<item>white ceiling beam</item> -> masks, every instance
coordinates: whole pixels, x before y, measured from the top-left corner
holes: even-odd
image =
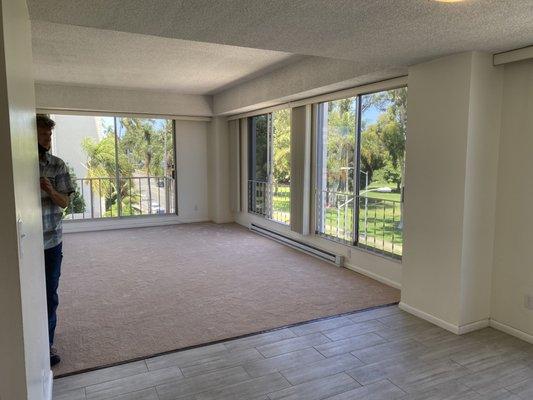
[[[533,45],[527,47],[500,53],[494,55],[494,60],[493,62],[495,66],[507,64],[509,63],[521,61],[529,59],[533,59]]]

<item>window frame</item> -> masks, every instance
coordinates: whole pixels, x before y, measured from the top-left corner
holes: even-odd
[[[278,107],[269,111],[270,112],[256,114],[245,117],[245,121],[247,128],[247,150],[246,167],[248,172],[246,185],[247,193],[247,213],[260,217],[283,226],[290,226],[290,215],[288,221],[277,220],[274,216],[275,211],[273,207],[274,201],[274,197],[271,191],[273,183],[274,161],[274,112],[287,109]],[[257,179],[256,172],[256,154],[255,147],[257,136],[254,132],[255,123],[254,118],[266,116],[267,124],[267,128],[266,137],[267,141],[266,152],[266,179],[264,182]],[[257,211],[256,194],[258,190],[252,190],[251,186],[258,183],[262,183],[265,185],[264,194],[265,198],[263,207],[265,211],[261,212]],[[289,112],[292,111],[288,108]]]
[[[360,177],[361,171],[362,113],[362,98],[367,95],[399,89],[408,88],[407,82],[400,79],[400,83],[388,86],[382,84],[368,90],[359,90],[355,89],[338,92],[333,94],[316,97],[312,107],[312,175],[312,190],[314,194],[311,204],[311,221],[315,237],[322,238],[334,243],[343,245],[373,254],[401,262],[403,254],[396,254],[360,243],[360,206],[359,202],[361,187]],[[322,124],[321,105],[329,102],[356,97],[356,118],[354,154],[355,167],[354,176],[354,207],[352,229],[352,238],[351,242],[320,232],[319,225],[323,219],[323,212],[318,196],[321,186],[318,181],[322,173],[323,160],[321,134]],[[403,207],[405,184],[401,192],[401,203]]]
[[[163,214],[153,213],[134,215],[122,215],[120,194],[118,194],[117,210],[118,214],[117,216],[77,218],[64,218],[63,223],[87,222],[105,220],[116,220],[142,218],[162,218],[166,217],[179,216],[178,175],[178,164],[176,132],[176,117],[164,115],[158,115],[119,113],[67,110],[37,109],[36,113],[42,113],[52,115],[84,117],[109,117],[113,118],[114,139],[115,147],[115,181],[118,186],[121,178],[118,166],[118,159],[119,155],[118,148],[118,141],[117,119],[124,118],[152,119],[167,120],[172,120],[172,143],[174,170],[172,177],[174,181],[172,186],[174,198],[173,204],[174,212],[167,212]],[[206,120],[200,118],[197,120]]]

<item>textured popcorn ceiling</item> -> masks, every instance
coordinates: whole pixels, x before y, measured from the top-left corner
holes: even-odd
[[[433,58],[463,51],[476,50],[496,52],[533,44],[533,0],[468,0],[458,3],[443,3],[431,0],[166,0],[28,0],[31,20],[52,22],[178,39],[278,51],[294,54],[336,58],[355,61],[366,68],[373,66],[377,69],[402,67]],[[199,65],[198,78],[206,78],[200,72],[204,68],[213,68],[217,74],[234,74],[242,77],[246,72],[238,71],[241,62],[229,48],[214,50],[214,59],[197,57],[195,61],[212,66]],[[145,53],[149,41],[157,42],[155,38],[143,39],[125,35],[121,42],[113,34],[95,33],[95,42],[111,47],[117,45],[110,38],[128,46],[129,52]],[[71,49],[63,58],[85,63],[83,49],[76,48],[76,40],[67,45],[59,35],[56,39],[59,52],[62,44]],[[277,63],[276,54],[263,54],[269,61],[254,67],[251,59],[247,72],[254,70],[260,74],[261,67]],[[178,56],[181,62],[194,50],[194,45],[185,45],[184,57]],[[116,52],[108,50],[119,58],[128,56],[128,51],[122,51],[116,46]],[[47,45],[44,38],[37,40],[36,50]],[[165,57],[156,52],[147,54],[157,58]],[[136,75],[131,70],[131,78],[136,79]]]
[[[128,87],[155,90],[169,90],[190,94],[204,94],[223,89],[226,85],[232,85],[302,58],[287,53],[173,39],[75,26],[32,21],[33,50],[35,79],[39,82],[114,87]]]
[[[55,22],[192,40],[282,51],[286,52],[355,60],[360,57],[388,57],[391,62],[401,62],[464,50],[501,50],[531,44],[533,40],[533,0],[468,0],[458,3],[442,3],[430,0],[184,0],[29,0],[31,18]]]

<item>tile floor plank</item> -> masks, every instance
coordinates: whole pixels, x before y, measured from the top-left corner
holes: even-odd
[[[226,352],[210,358],[199,360],[193,365],[181,367],[181,370],[185,377],[200,375],[213,371],[238,366],[256,360],[264,359],[264,356],[259,351],[254,348],[249,349],[239,350],[231,352]]]
[[[388,380],[381,381],[378,381],[369,385],[360,387],[328,398],[327,400],[389,400],[404,399],[406,393]]]
[[[179,398],[186,396],[196,395],[197,393],[222,387],[245,381],[250,379],[250,377],[241,366],[225,369],[212,372],[202,375],[179,379],[163,384],[156,386],[156,389],[159,396],[160,400],[167,400]]]
[[[194,365],[209,357],[215,357],[227,352],[225,345],[221,343],[213,345],[209,345],[204,347],[198,347],[193,349],[171,353],[147,359],[146,362],[149,370],[153,370],[175,366],[181,367],[183,366]]]
[[[355,357],[349,354],[339,355],[302,366],[293,367],[281,371],[281,373],[292,385],[296,385],[305,382],[325,377],[349,370],[362,365],[363,363]]]
[[[282,375],[276,372],[236,384],[224,387],[218,390],[214,390],[197,394],[195,400],[233,400],[237,399],[242,400],[253,399],[258,396],[289,387],[290,385]]]
[[[59,379],[54,380],[54,391],[61,392],[106,382],[134,375],[148,371],[145,361],[138,361],[107,368],[69,376]]]
[[[160,369],[122,378],[116,380],[89,386],[86,387],[86,395],[88,400],[101,400],[106,399],[152,387],[170,381],[180,378],[182,375],[178,367],[167,367],[169,368]]]
[[[356,323],[338,328],[325,331],[324,334],[326,336],[331,340],[335,341],[376,331],[376,330],[384,328],[384,324],[376,320],[375,320]]]
[[[298,350],[300,350],[322,344],[332,342],[323,333],[314,333],[312,334],[286,339],[273,343],[260,346],[256,348],[264,357],[271,357]]]
[[[376,345],[387,341],[375,333],[368,333],[361,335],[352,337],[320,345],[315,347],[320,353],[327,357],[338,355],[351,352],[357,350],[367,347]]]
[[[313,322],[289,328],[292,332],[299,336],[307,335],[312,333],[323,332],[328,330],[343,327],[341,326],[351,325],[354,323],[351,319],[346,316],[337,317]]]
[[[322,400],[337,394],[345,392],[361,386],[361,385],[348,375],[344,373],[340,373],[338,374],[306,382],[275,392],[269,394],[269,398],[272,400],[296,400],[300,399],[313,400]]]
[[[292,338],[296,336],[290,329],[286,328],[284,329],[278,330],[271,332],[250,336],[232,341],[227,342],[224,344],[227,349],[231,351],[240,350],[257,347],[259,346],[277,342],[285,339]]]
[[[243,366],[250,376],[257,377],[286,369],[292,367],[302,367],[309,364],[326,358],[314,349],[310,348],[289,353],[248,363]]]

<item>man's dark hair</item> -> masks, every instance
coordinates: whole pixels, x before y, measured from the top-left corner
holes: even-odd
[[[37,127],[39,127],[49,129],[53,129],[55,126],[55,121],[54,121],[46,114],[37,114],[36,117],[36,121]]]

